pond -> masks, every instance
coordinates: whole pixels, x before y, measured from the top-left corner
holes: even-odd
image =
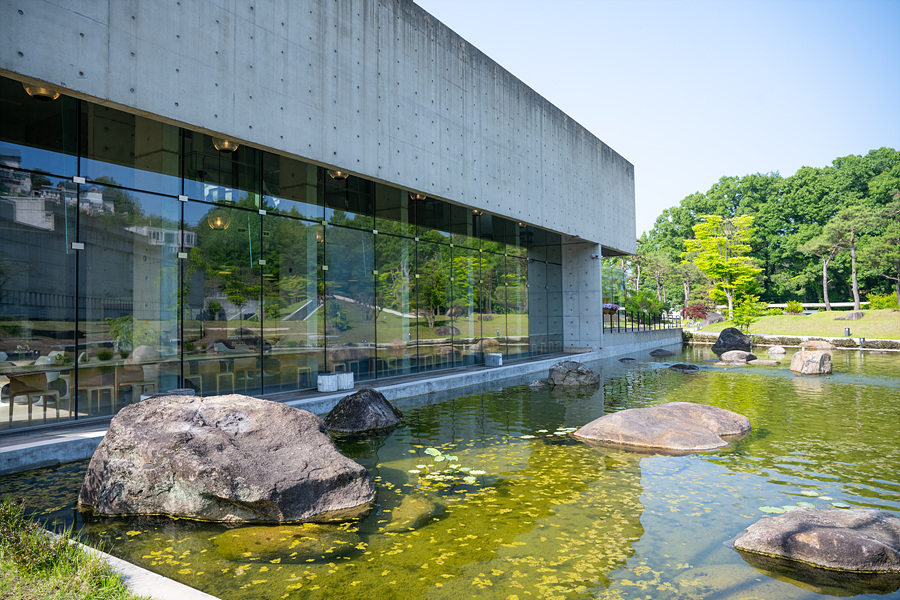
[[[629,598],[802,599],[852,595],[859,591],[754,569],[730,545],[736,536],[771,510],[794,506],[879,508],[900,513],[900,356],[836,350],[834,375],[804,378],[788,372],[790,353],[780,367],[714,368],[709,348],[689,348],[667,361],[642,358],[629,364],[610,359],[590,365],[604,375],[603,387],[587,390],[531,389],[524,385],[490,389],[453,399],[414,398],[397,403],[407,418],[392,433],[364,441],[340,440],[341,451],[369,468],[378,489],[377,506],[365,520],[328,527],[273,526],[236,529],[217,524],[159,518],[99,519],[77,509],[74,504],[87,462],[28,472],[0,479],[0,495],[24,498],[29,510],[52,522],[76,524],[91,545],[225,599],[288,598]],[[748,415],[754,428],[749,436],[720,451],[681,457],[596,449],[572,439],[569,432],[607,412],[674,401],[707,403]],[[665,368],[678,360],[702,364],[701,372],[685,375]],[[859,598],[885,598],[874,593]]]

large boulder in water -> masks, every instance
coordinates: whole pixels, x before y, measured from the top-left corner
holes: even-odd
[[[393,427],[399,423],[403,416],[380,392],[371,388],[364,388],[341,399],[324,419],[327,429],[339,433],[358,433]]]
[[[833,361],[830,353],[823,350],[809,350],[802,348],[792,356],[790,370],[797,373],[807,375],[812,375],[831,374],[833,371]]]
[[[706,405],[680,402],[675,402],[647,408],[628,409],[603,416],[575,431],[574,436],[586,441],[645,450],[661,450],[676,453],[687,453],[717,449],[729,445],[721,436],[736,436],[745,434],[750,431],[749,419],[734,412]]]
[[[575,386],[594,385],[600,383],[600,378],[588,367],[579,362],[571,361],[563,361],[550,367],[549,372],[548,383],[552,386]]]
[[[721,331],[715,343],[711,349],[715,354],[720,355],[726,352],[736,350],[750,352],[751,348],[750,339],[746,336],[738,329],[733,327],[729,327]]]
[[[260,522],[323,521],[362,516],[370,508],[376,493],[365,468],[339,453],[320,419],[315,414],[279,403],[238,395],[201,398],[194,396],[159,396],[124,408],[114,417],[102,442],[91,459],[78,500],[103,515],[157,514],[209,521]]]
[[[887,572],[900,574],[900,517],[882,510],[866,509],[852,510],[799,508],[778,516],[765,518],[750,526],[733,544],[738,551],[782,558],[834,570],[870,573]]]

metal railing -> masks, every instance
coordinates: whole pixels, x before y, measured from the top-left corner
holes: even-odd
[[[655,316],[640,312],[636,313],[630,313],[624,309],[620,309],[611,314],[603,313],[603,331],[612,333],[634,331],[642,331],[679,328],[682,326],[680,317],[671,317],[665,314],[655,315]]]

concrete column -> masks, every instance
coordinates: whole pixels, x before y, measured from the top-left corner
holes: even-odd
[[[563,290],[564,342],[565,349],[584,349],[595,351],[602,347],[602,273],[600,256],[601,252],[600,245],[575,238],[563,236],[562,248],[563,252],[562,271]]]

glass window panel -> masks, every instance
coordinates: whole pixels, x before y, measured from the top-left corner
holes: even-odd
[[[451,211],[450,204],[436,199],[417,196],[414,202],[418,237],[436,241],[442,238],[450,238]]]
[[[166,197],[105,186],[82,185],[79,195],[79,239],[86,245],[80,260],[84,279],[79,327],[84,333],[78,358],[79,415],[86,416],[113,414],[124,406],[139,401],[141,394],[163,391],[178,387],[178,381],[163,363],[177,359],[179,331],[178,322],[178,253],[181,249],[180,208],[178,200]],[[129,210],[111,210],[128,205]]]
[[[180,131],[177,127],[88,102],[83,102],[81,113],[81,175],[94,182],[156,192],[175,196],[181,192],[180,167]]]
[[[75,239],[76,197],[72,182],[33,173],[10,170],[2,172],[5,188],[0,195],[0,430],[65,420],[74,416],[75,303],[76,273],[75,251],[70,248]]]
[[[379,308],[376,326],[377,342],[377,372],[379,377],[399,375],[415,372],[415,357],[417,346],[417,334],[415,310],[416,301],[414,281],[416,250],[415,242],[408,238],[383,234],[379,231],[375,239],[376,292],[375,301]]]
[[[547,313],[547,294],[548,290],[547,277],[547,266],[545,262],[528,259],[528,310],[530,355],[546,354],[548,350],[547,332],[548,328]]]
[[[184,130],[184,193],[191,198],[207,202],[232,203],[252,209],[260,209],[259,151],[243,144],[239,145],[236,150],[217,150],[215,143],[224,148],[219,138]]]
[[[326,365],[330,372],[354,372],[356,381],[375,378],[376,311],[374,292],[374,235],[370,232],[328,225],[325,232],[325,264],[328,268],[325,273],[326,287],[325,311]]]
[[[319,183],[319,167],[304,162],[263,151],[263,180],[262,184],[263,200],[263,208],[272,213],[277,213],[314,220],[324,219],[324,208]]]
[[[200,395],[217,395],[235,392],[257,393],[263,376],[259,365],[260,355],[272,346],[262,335],[261,310],[262,283],[260,229],[260,215],[256,212],[190,201],[184,205],[184,237],[194,236],[196,246],[188,250],[188,257],[183,267],[182,294],[184,305],[183,337],[184,341],[184,386],[194,388]]]
[[[332,177],[330,173],[336,173],[321,168],[324,193],[325,217],[328,222],[346,227],[369,230],[374,229],[374,183],[361,178],[351,176],[343,177]]]
[[[39,100],[27,94],[21,82],[0,76],[0,157],[0,171],[22,168],[68,178],[77,174],[77,100],[66,96],[61,96],[55,100]]]
[[[446,244],[441,244],[420,240],[417,244],[416,287],[418,346],[416,357],[417,370],[421,372],[450,366],[454,361],[452,342],[454,331],[451,320],[447,313],[452,296],[451,286],[452,266],[451,248]]]
[[[481,331],[481,322],[476,313],[480,303],[479,299],[482,260],[478,251],[459,247],[452,247],[452,275],[451,284],[452,296],[449,313],[454,329],[454,366],[476,364],[482,364],[484,360],[482,347],[480,343]]]
[[[507,272],[504,277],[506,283],[505,292],[507,310],[508,354],[510,358],[528,357],[529,353],[529,291],[528,287],[529,263],[525,257],[509,256],[506,258]]]
[[[452,242],[456,245],[478,249],[481,247],[480,239],[474,236],[475,226],[475,220],[477,217],[477,211],[457,205],[449,205],[450,227]]]
[[[507,354],[506,339],[506,312],[505,266],[506,258],[501,254],[495,254],[487,252],[481,252],[482,263],[481,276],[478,298],[478,309],[482,330],[481,350],[485,353],[496,353]]]
[[[265,386],[266,393],[316,387],[318,373],[324,369],[324,281],[320,267],[324,250],[322,224],[290,218],[267,215],[263,217],[263,257],[267,263],[262,267],[264,310],[264,338],[270,347],[264,358]]]
[[[382,184],[375,184],[375,229],[382,233],[386,233],[408,237],[415,237],[415,202],[410,200],[410,194],[403,190]]]

